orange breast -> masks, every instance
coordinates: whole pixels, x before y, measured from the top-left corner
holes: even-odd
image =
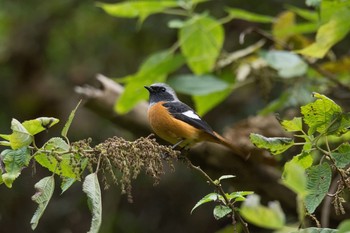
[[[159,102],[150,107],[148,111],[148,116],[150,124],[153,130],[158,136],[167,141],[173,144],[178,142],[183,139],[186,141],[179,146],[185,146],[188,144],[192,144],[198,141],[201,131],[194,127],[186,123],[171,116],[167,109],[162,105],[165,102]]]

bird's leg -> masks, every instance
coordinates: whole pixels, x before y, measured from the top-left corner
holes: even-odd
[[[183,141],[184,143],[184,139],[182,139],[180,140],[172,146],[172,150],[175,150],[177,146],[179,146]],[[167,159],[169,156],[169,154],[167,153],[162,153],[161,155],[162,159]],[[181,147],[180,152],[182,152],[183,148],[182,149]]]

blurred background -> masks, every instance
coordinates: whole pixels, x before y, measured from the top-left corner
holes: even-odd
[[[52,1],[30,0],[0,0],[0,99],[0,133],[10,133],[11,117],[22,121],[42,116],[55,117],[61,120],[59,124],[38,136],[38,145],[53,136],[58,136],[70,112],[76,105],[80,98],[74,91],[74,87],[86,84],[96,85],[95,74],[100,73],[110,77],[121,77],[136,72],[140,64],[149,54],[168,48],[177,40],[176,31],[165,26],[171,16],[159,14],[149,17],[140,28],[136,19],[113,18],[94,5],[96,1],[86,0],[60,0]],[[168,171],[163,177],[159,185],[153,187],[153,181],[142,174],[133,184],[134,203],[128,203],[125,196],[121,196],[118,186],[112,186],[109,190],[103,191],[103,221],[100,233],[120,232],[233,232],[224,230],[229,220],[215,220],[212,215],[212,205],[202,206],[190,216],[190,211],[197,201],[212,190],[199,175],[191,171],[183,164],[177,163],[175,172]],[[20,178],[16,180],[12,189],[0,185],[0,232],[24,233],[32,231],[29,223],[37,205],[31,201],[31,196],[35,193],[34,184],[48,173],[38,165],[29,165],[37,167],[34,174],[31,168],[24,169]],[[77,183],[61,196],[58,182],[53,198],[49,204],[35,232],[42,233],[71,233],[88,232],[91,218],[86,202],[86,198],[81,189],[81,182]],[[92,144],[97,144],[116,134],[133,140],[133,135],[127,132],[127,125],[120,130],[110,122],[84,107],[80,107],[69,133],[70,141],[92,137]],[[207,10],[216,17],[224,16],[223,8],[227,6],[240,8],[273,16],[282,11],[285,4],[291,3],[295,6],[304,6],[304,0],[272,0],[266,1],[244,0],[214,0],[199,6]],[[231,98],[237,113],[233,118],[237,121],[255,115],[273,96],[273,91],[268,95],[258,86],[252,86],[233,94]],[[238,42],[239,34],[248,27],[247,22],[236,20],[224,25],[226,31],[225,48],[231,51],[241,48]],[[216,128],[215,116],[225,109],[218,107],[208,114],[207,119]],[[207,170],[214,178],[223,174],[221,170]],[[237,190],[241,189],[233,180],[227,183],[229,191],[233,186]],[[270,232],[267,230],[255,229],[252,225],[251,232]],[[296,220],[296,213],[291,210],[289,217]]]

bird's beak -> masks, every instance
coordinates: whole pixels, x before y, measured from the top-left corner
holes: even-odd
[[[143,86],[150,92],[152,92],[152,87],[148,86]]]

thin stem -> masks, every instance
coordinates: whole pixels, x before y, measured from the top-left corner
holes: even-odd
[[[237,216],[239,222],[241,223],[243,230],[244,233],[249,233],[248,225],[241,217],[235,208],[233,204],[228,199],[220,183],[221,182],[216,182],[206,173],[198,166],[193,165],[190,160],[186,157],[185,156],[186,161],[191,168],[199,172],[204,178],[208,180],[209,183],[215,187],[224,199],[226,205],[230,207],[232,211],[232,224],[235,225],[236,223],[235,215],[236,216]]]

